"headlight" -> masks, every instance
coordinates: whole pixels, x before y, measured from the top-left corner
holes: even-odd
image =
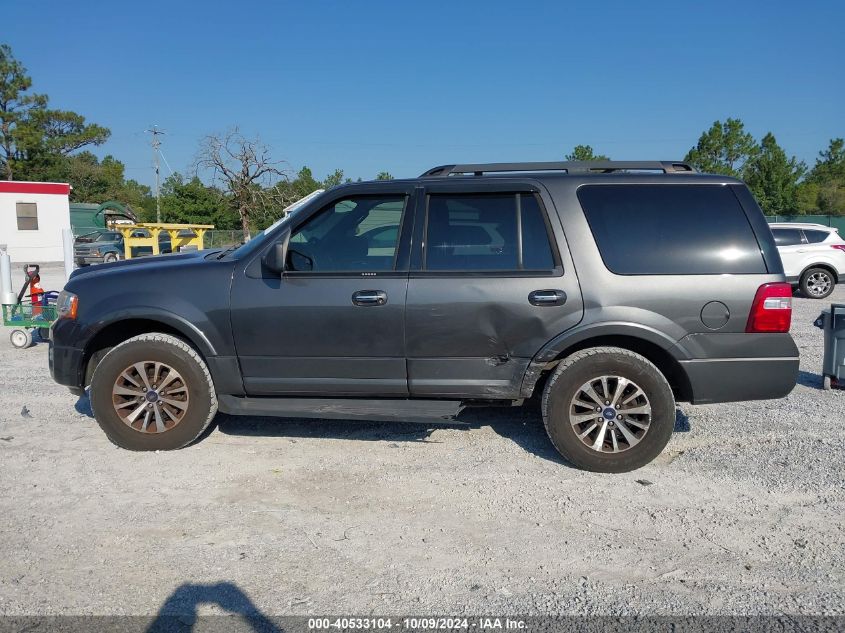
[[[94,249],[91,254],[94,256],[100,256],[101,254],[99,249]]]
[[[63,289],[58,296],[56,305],[58,318],[62,318],[75,319],[77,315],[78,303],[78,296]]]

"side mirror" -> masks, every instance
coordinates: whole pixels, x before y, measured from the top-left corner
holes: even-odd
[[[279,239],[263,257],[263,262],[266,267],[273,272],[280,274],[285,270],[289,240],[291,235],[289,228],[283,232],[279,237]]]

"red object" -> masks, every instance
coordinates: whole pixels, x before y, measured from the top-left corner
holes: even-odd
[[[40,283],[40,276],[36,275],[30,278],[30,295],[32,306],[33,306],[32,311],[33,316],[39,315],[42,313],[42,309],[44,292],[43,288]]]
[[[68,195],[70,191],[70,185],[65,183],[51,183],[33,182],[11,181],[0,181],[0,193],[58,194],[59,195]]]
[[[840,250],[844,252],[845,252],[845,244],[832,244],[831,247],[832,248]]]
[[[791,324],[792,308],[792,288],[789,283],[765,283],[758,288],[752,305],[747,324],[746,333],[788,333]]]

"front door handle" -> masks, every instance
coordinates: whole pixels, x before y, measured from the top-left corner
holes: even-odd
[[[387,296],[386,292],[379,290],[362,290],[354,293],[353,292],[352,299],[353,304],[359,306],[381,306],[387,304]]]
[[[563,305],[566,301],[566,294],[563,290],[549,289],[542,290],[535,290],[528,295],[528,299],[529,303],[535,306],[558,306]]]

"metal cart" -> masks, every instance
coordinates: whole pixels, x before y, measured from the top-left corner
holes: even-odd
[[[14,328],[10,335],[10,341],[15,348],[22,349],[30,347],[34,339],[33,335],[36,330],[41,341],[47,341],[49,337],[49,327],[57,317],[57,310],[56,301],[58,293],[54,291],[44,292],[40,286],[40,266],[28,264],[24,266],[25,280],[21,289],[17,296],[17,303],[2,305],[3,325]],[[30,290],[29,301],[25,300],[27,289]]]
[[[3,325],[14,328],[10,335],[10,341],[15,348],[22,349],[30,347],[33,342],[33,335],[36,330],[41,340],[46,341],[49,337],[49,326],[57,319],[56,305],[33,305],[29,303],[22,303],[15,305],[3,305]]]
[[[822,373],[823,377],[823,386],[826,391],[834,387],[845,388],[845,304],[832,304],[829,309],[824,310],[814,323],[818,327],[824,330],[824,353]]]

